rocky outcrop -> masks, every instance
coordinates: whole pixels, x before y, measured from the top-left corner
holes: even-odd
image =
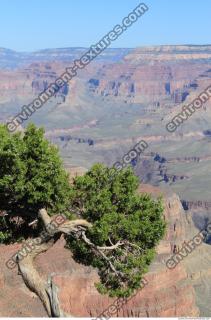
[[[182,103],[189,96],[190,92],[196,90],[200,83],[205,81],[210,76],[209,72],[211,60],[211,46],[153,46],[151,47],[144,47],[136,49],[128,53],[123,59],[123,63],[106,65],[99,69],[94,76],[88,80],[90,90],[101,96],[106,97],[110,96],[121,101],[137,103],[150,102],[157,106],[162,104],[163,99],[167,99],[171,102],[177,104]]]
[[[177,104],[183,102],[191,92],[195,90],[199,85],[194,81],[201,73],[209,68],[209,64],[196,64],[191,59],[185,63],[181,60],[173,64],[161,61],[154,61],[152,56],[150,60],[152,62],[147,64],[148,55],[145,56],[146,60],[137,60],[137,63],[134,63],[133,53],[130,53],[128,59],[126,55],[124,64],[110,64],[100,69],[94,77],[89,79],[88,82],[90,90],[96,94],[105,97],[113,97],[118,100],[137,103],[152,102],[159,106],[163,99],[167,99],[173,103]]]
[[[133,60],[134,64],[138,62],[150,60],[159,61],[178,61],[200,60],[209,61],[211,58],[211,45],[164,45],[162,46],[151,46],[139,48],[136,49],[127,55],[124,59],[126,60]]]
[[[184,210],[198,209],[209,210],[210,210],[211,206],[211,201],[201,200],[193,200],[195,201],[186,200],[182,199],[184,200],[181,200],[181,202],[183,206]]]

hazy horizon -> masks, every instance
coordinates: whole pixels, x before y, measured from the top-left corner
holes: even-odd
[[[200,47],[207,46],[211,46],[211,43],[196,44],[194,43],[183,43],[171,44],[165,43],[167,44],[156,44],[146,45],[144,44],[139,46],[131,47],[114,47],[110,46],[104,50],[115,49],[133,49],[145,47],[153,47],[172,46],[193,46]],[[4,49],[20,53],[31,53],[48,50],[55,50],[74,49],[88,49],[89,47],[82,46],[78,46],[60,47],[51,47],[41,48],[33,51],[28,50],[24,51],[17,50],[10,48],[0,46],[0,50]]]

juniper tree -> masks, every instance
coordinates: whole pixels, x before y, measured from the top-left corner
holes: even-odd
[[[0,220],[0,242],[5,243],[12,243],[18,241],[25,243],[33,240],[37,245],[23,260],[18,252],[15,256],[15,261],[26,285],[39,296],[45,307],[49,316],[61,316],[53,290],[53,286],[49,286],[48,281],[40,276],[33,262],[37,255],[48,250],[63,234],[66,240],[66,247],[72,251],[73,257],[77,262],[92,266],[98,269],[100,281],[96,286],[101,293],[119,297],[126,297],[131,295],[133,291],[139,287],[142,277],[146,273],[155,253],[155,246],[164,235],[165,229],[162,203],[161,199],[155,200],[148,195],[138,193],[138,179],[129,168],[117,172],[101,164],[96,164],[82,176],[74,178],[71,183],[60,158],[58,149],[44,138],[44,130],[37,128],[33,125],[29,125],[24,133],[10,134],[4,126],[0,126],[0,210],[4,213]],[[59,213],[65,216],[63,223],[54,228],[48,229]],[[43,237],[42,232],[48,235]]]

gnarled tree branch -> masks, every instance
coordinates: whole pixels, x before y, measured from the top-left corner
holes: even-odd
[[[21,252],[17,253],[16,260],[18,267],[19,273],[22,277],[26,286],[38,296],[42,302],[49,316],[50,317],[54,316],[59,317],[64,316],[59,306],[57,295],[57,291],[54,284],[50,278],[46,279],[42,278],[36,269],[34,263],[34,261],[39,254],[46,252],[49,248],[53,246],[58,239],[62,233],[69,234],[76,230],[80,227],[86,228],[90,228],[92,225],[85,220],[81,219],[71,221],[67,220],[62,224],[58,225],[53,232],[48,232],[48,227],[55,219],[50,217],[45,209],[41,209],[38,216],[41,220],[46,230],[46,238],[39,237],[25,243],[25,249],[28,243],[31,249],[24,258],[20,253]],[[33,243],[33,248],[32,245],[32,241]]]

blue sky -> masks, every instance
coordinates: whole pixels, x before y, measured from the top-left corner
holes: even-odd
[[[0,47],[8,48],[19,51],[32,51],[47,48],[55,48],[83,46],[88,47],[97,42],[108,32],[135,8],[142,1],[130,0],[22,0],[1,0],[0,5],[1,9],[0,14]],[[144,45],[175,44],[207,44],[211,43],[210,35],[211,25],[211,0],[146,0],[145,2],[149,8],[148,12],[134,24],[112,44],[112,47],[136,47]]]

